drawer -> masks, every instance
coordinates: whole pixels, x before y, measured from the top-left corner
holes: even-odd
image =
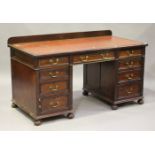
[[[128,69],[135,68],[139,68],[143,66],[143,60],[141,59],[127,59],[125,60],[121,60],[120,59],[118,68],[119,70]]]
[[[141,92],[141,86],[140,82],[136,83],[135,82],[131,84],[119,85],[117,88],[117,99],[120,99],[127,98],[140,96]]]
[[[55,93],[59,91],[66,91],[64,90],[68,91],[68,81],[61,81],[59,82],[54,82],[45,84],[41,84],[41,94],[44,95],[51,93]]]
[[[69,63],[69,61],[68,57],[51,57],[53,58],[40,59],[39,62],[39,66],[42,67],[50,66],[57,65],[64,65]]]
[[[89,54],[81,55],[73,56],[73,62],[74,64],[81,63],[93,62],[98,61],[103,61],[114,60],[115,59],[114,52],[100,52],[102,53]]]
[[[123,72],[118,74],[118,83],[130,81],[135,80],[140,80],[142,78],[142,74],[141,70],[133,70],[135,71],[131,71]]]
[[[67,96],[58,96],[56,97],[49,97],[43,98],[39,104],[38,103],[38,108],[41,113],[50,113],[52,111],[60,111],[69,109],[69,97]]]
[[[118,58],[123,58],[135,56],[139,56],[143,55],[143,53],[141,49],[131,50],[133,49],[129,50],[125,50],[118,52]]]
[[[61,79],[68,78],[69,70],[69,68],[67,67],[62,66],[62,67],[59,68],[61,69],[48,69],[40,71],[40,81],[44,81],[53,80]]]

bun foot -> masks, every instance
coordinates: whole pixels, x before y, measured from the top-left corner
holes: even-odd
[[[88,96],[88,91],[84,90],[83,93],[84,96]]]
[[[144,104],[144,100],[142,99],[140,99],[136,102],[141,105],[142,104]]]
[[[37,126],[41,125],[42,121],[41,123],[41,120],[35,120],[34,123],[35,126]]]
[[[113,110],[117,110],[118,109],[118,105],[112,105],[111,108]]]
[[[17,105],[14,103],[12,103],[11,106],[13,108],[17,108]]]
[[[73,119],[74,118],[74,114],[73,113],[69,113],[69,115],[68,113],[66,117],[69,119]]]

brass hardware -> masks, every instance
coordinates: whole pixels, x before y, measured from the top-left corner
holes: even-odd
[[[41,102],[41,98],[39,98],[38,101]]]
[[[109,57],[105,57],[102,59],[107,60],[113,60],[113,58],[111,57],[107,58]]]
[[[134,74],[132,73],[133,74],[128,74],[125,76],[129,79],[127,80],[132,80],[134,78]]]
[[[59,64],[57,63],[61,60],[58,58],[54,59],[49,59],[49,62],[53,64]]]
[[[102,53],[101,56],[104,57],[104,56],[108,57],[109,55],[108,51],[107,53]]]
[[[129,62],[124,63],[127,65],[129,65]]]
[[[133,67],[134,63],[133,61],[129,61],[131,62],[126,62],[126,65],[128,65],[128,67]]]
[[[55,74],[51,72],[49,72],[49,76],[53,78],[56,78],[58,73],[60,72],[55,72]]]
[[[128,80],[132,80],[133,78],[132,77],[128,77]]]
[[[132,56],[134,53],[133,49],[132,51],[128,51],[129,56]]]
[[[49,89],[53,91],[57,91],[58,89],[58,85],[55,85],[55,87],[51,86],[49,86]]]
[[[58,101],[56,102],[51,102],[48,104],[54,108],[59,106],[59,102]]]
[[[127,91],[128,95],[129,94],[133,93],[133,88],[131,86]]]
[[[133,93],[131,91],[127,91],[128,95],[129,94]]]
[[[53,59],[49,59],[49,62],[52,63],[54,62]]]
[[[81,61],[86,62],[88,61],[89,56],[87,55],[85,56],[81,56],[80,59],[81,57]]]
[[[103,54],[99,54],[101,55],[103,60],[112,60],[114,58],[112,57],[108,57],[110,56],[109,53],[101,53]]]

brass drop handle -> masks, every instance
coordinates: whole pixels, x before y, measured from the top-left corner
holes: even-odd
[[[125,76],[129,79],[127,80],[132,80],[134,76],[133,72],[132,74],[128,74]]]
[[[53,91],[57,91],[58,89],[58,85],[55,85],[55,87],[51,86],[49,86],[49,89]]]
[[[134,53],[133,49],[132,51],[128,51],[129,55],[130,56],[134,54]]]
[[[133,88],[131,86],[127,91],[128,95],[129,94],[133,93]]]
[[[53,107],[54,108],[55,108],[59,106],[59,102],[58,101],[56,102],[50,102],[49,105]]]
[[[88,61],[89,56],[87,55],[85,56],[81,56],[80,59],[81,57],[81,61],[86,62]]]
[[[61,60],[58,58],[54,59],[49,59],[49,62],[53,64],[59,64],[57,63]]]
[[[53,78],[56,78],[59,73],[59,72],[56,71],[55,74],[53,72],[49,72],[49,76]]]
[[[127,91],[128,95],[129,94],[133,93],[131,91]]]
[[[103,56],[102,57],[102,59],[107,60],[111,60],[113,58],[108,56],[110,56],[109,53],[103,53],[99,55]]]
[[[131,62],[126,62],[126,65],[128,65],[128,67],[133,67],[134,63],[133,61],[129,61]]]

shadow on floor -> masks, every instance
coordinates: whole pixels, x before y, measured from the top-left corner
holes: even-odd
[[[84,96],[82,95],[82,91],[74,91],[73,101],[73,105],[75,113],[76,116],[80,118],[81,117],[85,117],[91,115],[96,115],[101,113],[110,112],[115,112],[120,110],[121,109],[122,109],[135,106],[139,106],[140,105],[136,103],[138,102],[127,102],[119,105],[119,109],[115,111],[114,109],[114,111],[112,110],[110,105],[103,101],[95,97],[90,95],[91,96]]]
[[[105,112],[114,112],[111,109],[110,105],[90,95],[91,96],[84,96],[82,95],[82,91],[74,91],[73,96],[73,110],[75,115],[75,119],[78,118],[101,114]],[[45,123],[52,123],[61,120],[68,119],[63,116],[54,116],[56,117],[47,118],[42,121]],[[133,102],[130,102],[120,105],[120,110],[122,107],[122,109],[135,106],[139,106]],[[149,96],[153,96],[155,95],[155,91],[154,91],[150,89],[145,89],[145,97],[146,95],[148,99]],[[19,111],[24,114],[27,118],[31,119],[30,117],[21,110],[17,108],[18,110]],[[117,112],[119,110],[118,108]]]

